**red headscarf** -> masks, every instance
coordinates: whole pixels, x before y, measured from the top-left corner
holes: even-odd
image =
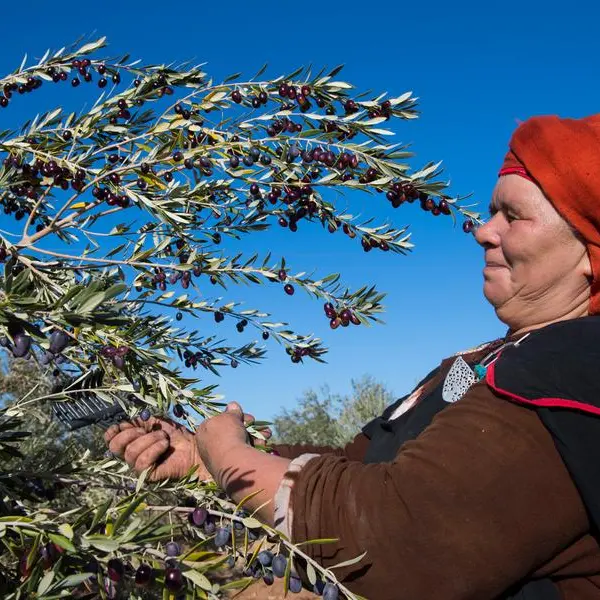
[[[584,238],[590,259],[593,274],[589,314],[600,314],[600,114],[580,119],[562,119],[556,116],[533,117],[520,125],[514,133],[509,144],[510,149],[498,175],[517,174],[536,183],[561,215]]]

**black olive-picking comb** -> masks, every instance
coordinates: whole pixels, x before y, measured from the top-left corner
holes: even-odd
[[[106,429],[112,424],[127,419],[127,414],[118,402],[111,402],[100,397],[91,390],[101,386],[103,373],[97,370],[71,384],[59,386],[53,393],[64,392],[67,399],[54,401],[52,407],[54,416],[70,430],[73,431],[87,426],[96,425]]]

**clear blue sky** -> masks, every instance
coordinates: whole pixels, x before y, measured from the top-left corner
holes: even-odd
[[[2,8],[2,45],[0,73],[17,68],[24,52],[39,58],[47,47],[57,48],[81,36],[108,36],[110,55],[128,52],[145,63],[193,60],[207,63],[205,68],[216,80],[238,70],[250,76],[268,61],[270,77],[310,63],[316,66],[347,64],[339,77],[357,85],[359,91],[370,89],[397,95],[411,89],[420,99],[421,119],[398,125],[396,141],[412,142],[418,158],[413,164],[442,159],[454,193],[470,193],[485,211],[509,137],[517,122],[535,114],[557,113],[563,116],[580,117],[600,110],[599,77],[600,36],[596,33],[600,12],[598,2],[531,2],[511,3],[434,0],[426,3],[376,2],[289,3],[275,0],[183,3],[107,1],[90,5],[65,0],[51,4],[39,1],[5,3]],[[443,357],[505,332],[481,294],[481,253],[473,238],[452,227],[450,218],[434,218],[412,205],[393,212],[381,197],[353,196],[352,206],[376,205],[377,214],[393,219],[396,225],[410,224],[416,249],[408,257],[372,252],[366,255],[359,246],[329,235],[317,226],[301,228],[295,236],[278,231],[252,240],[251,247],[284,254],[295,270],[315,271],[320,274],[341,270],[347,283],[354,287],[370,282],[387,292],[385,326],[359,327],[330,331],[319,302],[309,301],[303,293],[288,298],[278,289],[233,289],[230,296],[273,311],[278,318],[290,320],[300,331],[317,333],[329,346],[328,364],[295,365],[273,344],[269,359],[261,366],[227,370],[220,380],[222,392],[256,414],[269,419],[283,406],[291,408],[305,389],[328,383],[334,392],[348,392],[350,379],[367,373],[386,383],[397,395],[403,394]],[[0,111],[0,129],[6,128],[8,115]],[[27,108],[24,103],[11,114],[20,118]]]

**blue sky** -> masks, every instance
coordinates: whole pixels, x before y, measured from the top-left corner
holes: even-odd
[[[411,89],[420,100],[421,119],[397,125],[394,141],[411,142],[417,157],[412,164],[441,159],[454,193],[471,193],[482,211],[486,208],[509,137],[517,122],[537,113],[579,117],[599,111],[600,103],[599,65],[600,38],[596,30],[600,9],[596,2],[523,2],[516,4],[432,0],[426,3],[377,2],[296,3],[268,0],[163,4],[155,1],[119,3],[112,0],[93,4],[31,1],[5,3],[2,9],[3,33],[0,72],[6,73],[18,66],[25,51],[34,58],[83,36],[108,36],[110,56],[127,52],[147,63],[193,60],[206,63],[205,70],[217,80],[237,70],[251,76],[267,61],[271,78],[312,62],[315,67],[346,65],[339,77],[356,85],[358,90],[386,91],[395,96]],[[221,392],[261,418],[270,418],[283,407],[291,408],[304,389],[329,384],[334,392],[347,393],[351,379],[370,373],[400,396],[445,356],[505,332],[481,294],[481,253],[471,236],[452,226],[451,218],[434,218],[411,205],[393,211],[381,197],[356,194],[349,199],[353,207],[391,220],[398,226],[410,224],[416,249],[407,257],[374,252],[365,255],[359,245],[329,235],[317,226],[301,228],[296,235],[278,231],[251,239],[249,251],[271,249],[275,255],[283,254],[295,270],[315,271],[320,275],[339,270],[351,288],[371,282],[387,293],[385,325],[330,330],[320,302],[312,301],[298,291],[292,298],[273,287],[232,289],[228,297],[273,311],[278,319],[288,319],[299,331],[316,333],[330,348],[327,364],[294,365],[273,343],[268,360],[261,366],[230,369],[220,378]],[[11,120],[28,114],[26,103],[12,109]],[[10,118],[0,111],[0,130]],[[219,333],[237,336],[234,326]]]

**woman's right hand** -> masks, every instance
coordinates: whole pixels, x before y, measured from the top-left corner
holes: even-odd
[[[184,477],[194,465],[197,465],[197,476],[203,481],[212,479],[204,466],[200,458],[193,434],[183,426],[168,420],[151,417],[146,422],[138,418],[132,421],[113,425],[105,432],[104,437],[111,452],[125,460],[131,468],[139,474],[149,467],[154,466],[148,477],[150,481],[157,481],[171,478],[176,479]]]

